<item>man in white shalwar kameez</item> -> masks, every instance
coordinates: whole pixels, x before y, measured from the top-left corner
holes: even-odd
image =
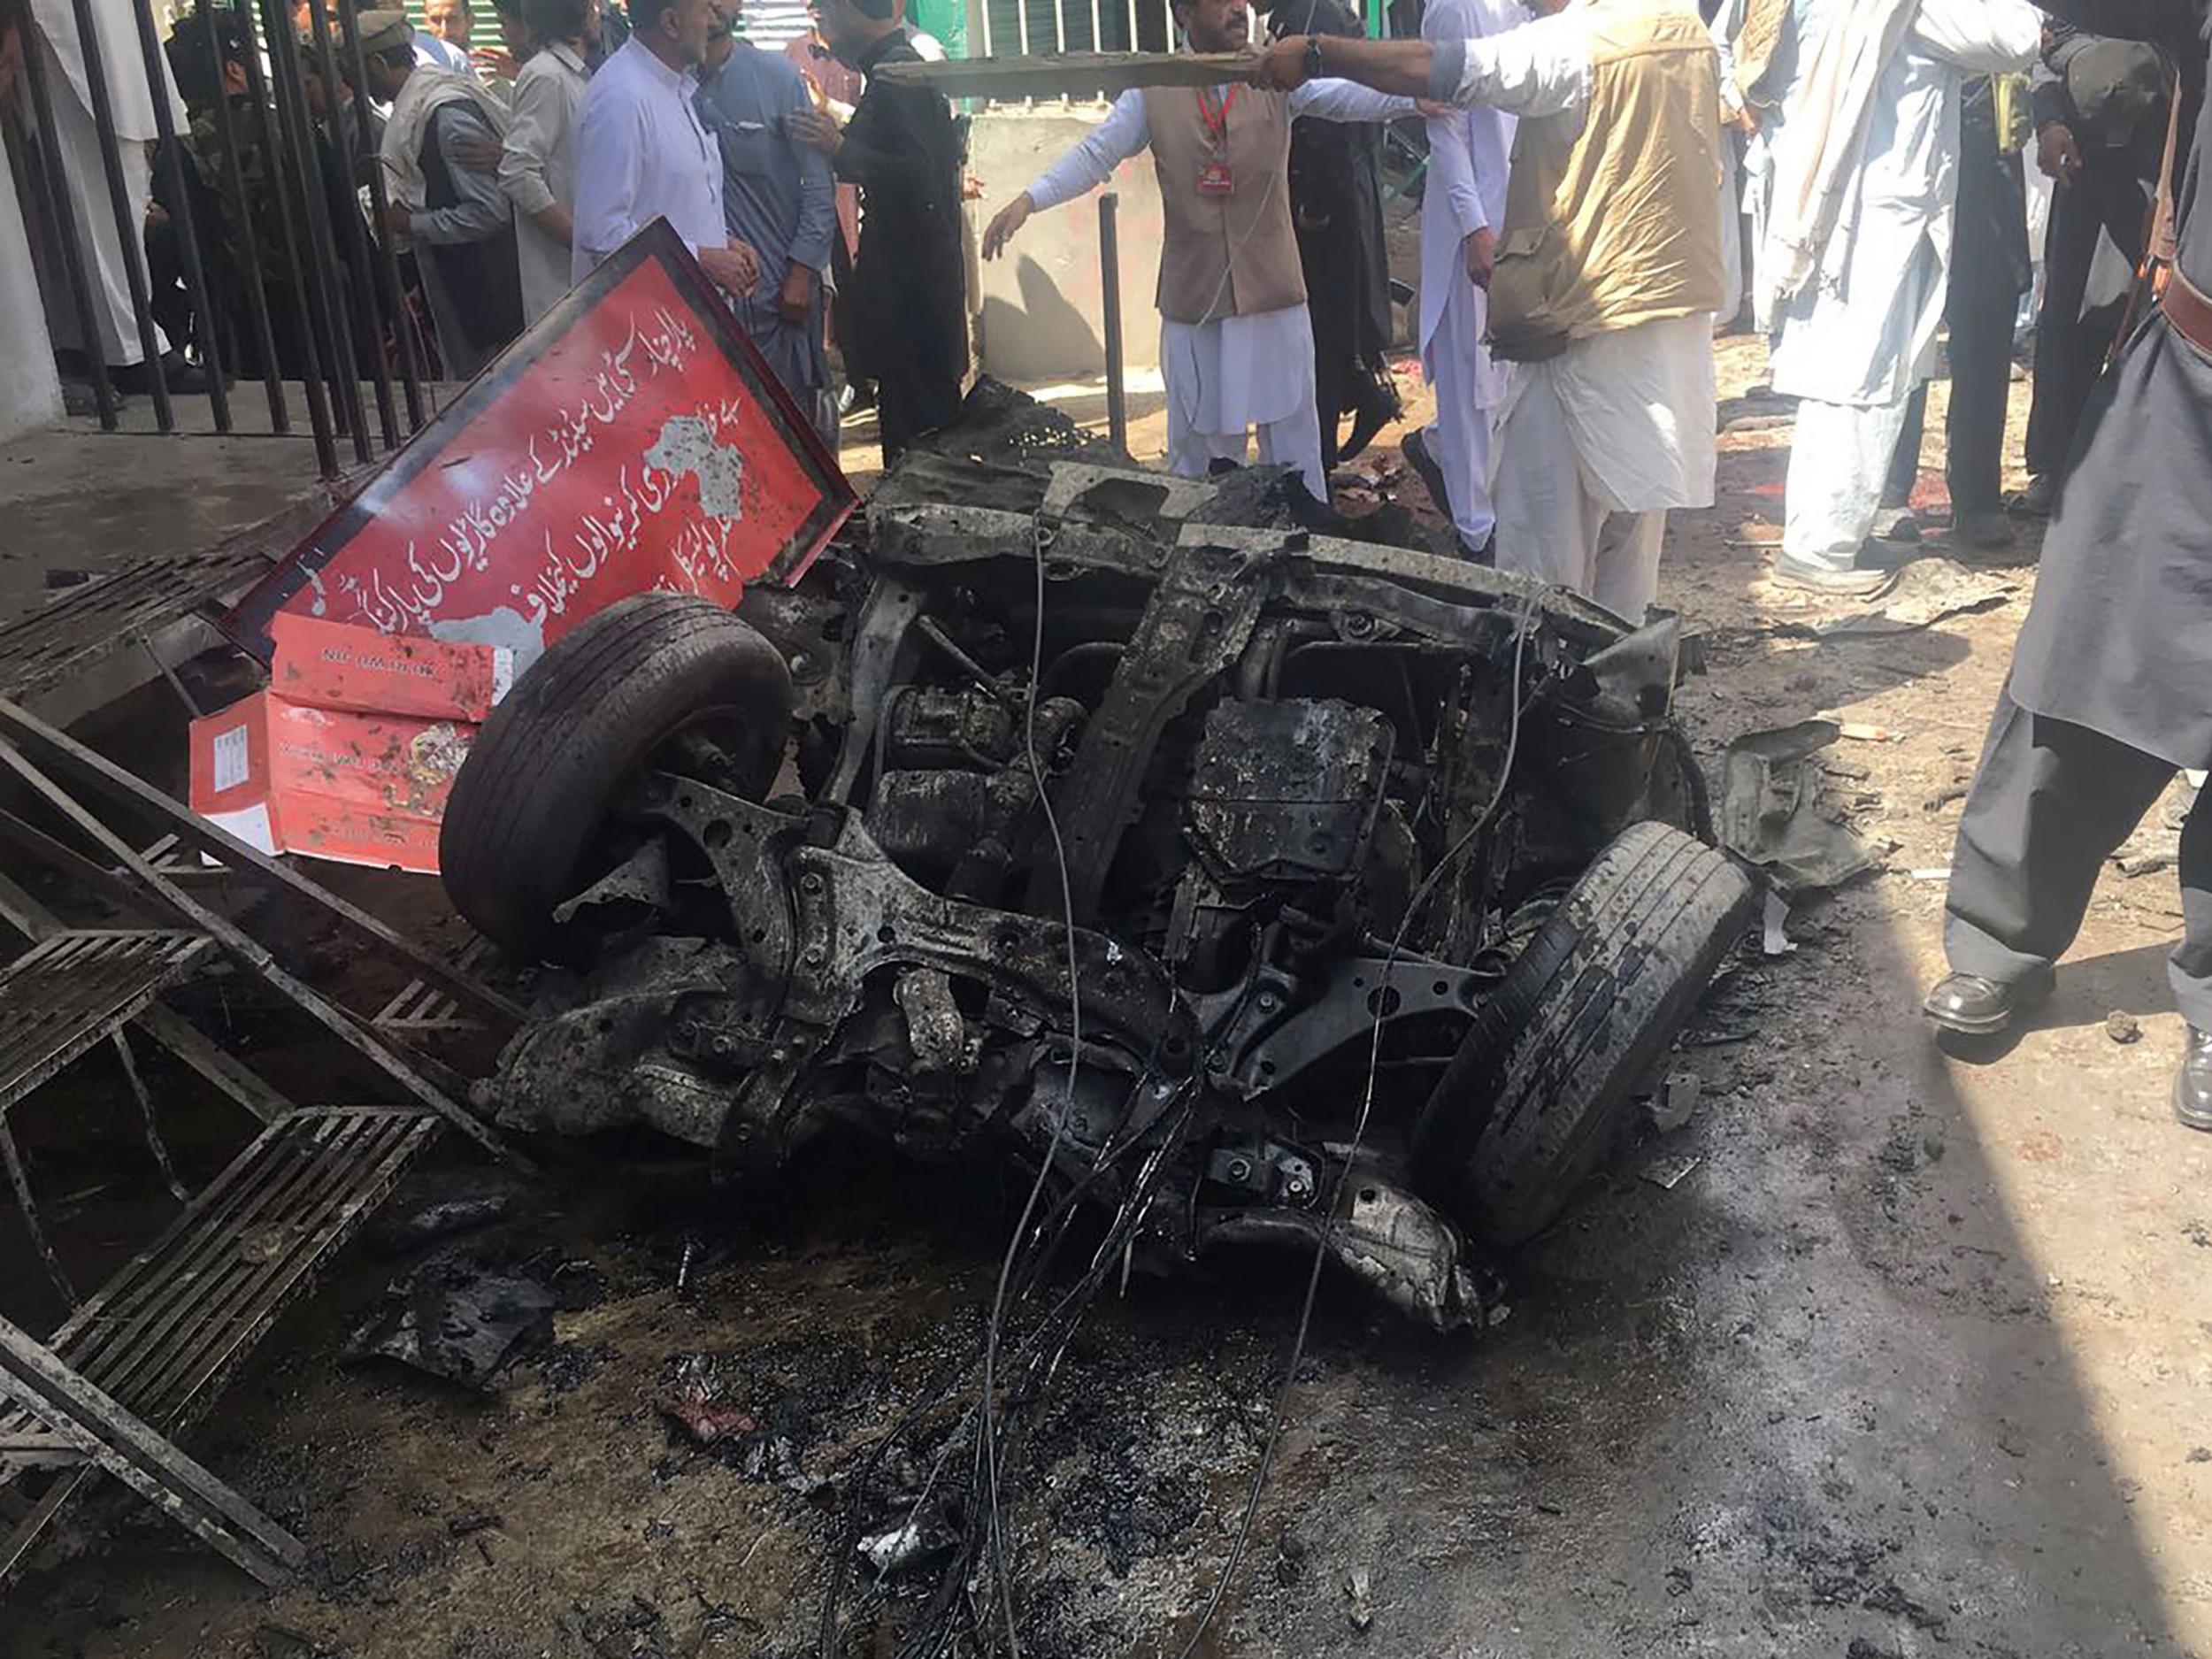
[[[1874,0],[1851,7],[1824,0],[1798,43],[1803,62],[1798,94],[1775,150],[1774,196],[1761,271],[1781,328],[1771,360],[1775,391],[1800,398],[1786,488],[1785,529],[1777,577],[1816,591],[1877,595],[1895,580],[1895,570],[1858,568],[1913,390],[1932,373],[1952,242],[1963,81],[1973,75],[2024,68],[2039,45],[2040,15],[2024,0]]]
[[[1519,116],[1500,247],[1488,294],[1493,350],[1516,364],[1494,441],[1498,566],[1569,587],[1639,623],[1654,598],[1667,511],[1712,503],[1715,460],[1712,318],[1722,296],[1717,57],[1701,19],[1686,0],[1573,0],[1548,16],[1487,38],[1462,41],[1318,42],[1284,41],[1254,71],[1257,85],[1291,87],[1310,73],[1337,73],[1374,87]]]
[[[1742,218],[1749,218],[1750,287],[1755,329],[1770,335],[1775,322],[1761,277],[1761,258],[1772,195],[1773,152],[1802,72],[1799,38],[1816,23],[1823,0],[1725,0],[1709,25],[1721,60],[1723,120],[1746,133],[1733,193],[1741,210],[1724,218],[1725,258],[1731,273],[1741,271],[1744,255]],[[1740,295],[1734,308],[1724,304],[1724,317],[1740,310]]]
[[[1492,109],[1455,109],[1427,120],[1430,161],[1422,205],[1418,346],[1424,373],[1436,392],[1436,421],[1417,435],[1417,449],[1442,478],[1448,499],[1437,504],[1449,513],[1463,553],[1487,557],[1496,522],[1489,489],[1494,413],[1504,397],[1509,374],[1489,350],[1487,288],[1503,216],[1515,118]],[[1422,19],[1421,37],[1431,42],[1493,35],[1527,19],[1517,0],[1430,0]]]
[[[131,0],[93,0],[91,10],[105,89],[111,104],[128,219],[136,245],[127,249],[119,241],[116,212],[110,196],[93,110],[92,84],[72,0],[31,0],[27,50],[37,51],[53,107],[59,167],[84,258],[93,314],[88,322],[76,316],[58,247],[41,249],[52,258],[46,274],[50,331],[57,347],[98,350],[122,390],[147,390],[151,385],[129,289],[127,257],[144,268],[143,227],[152,190],[151,157],[160,133]],[[204,380],[176,357],[157,327],[170,390],[204,389]],[[163,55],[157,67],[177,133],[190,126]]]
[[[1178,476],[1204,477],[1217,459],[1243,463],[1255,428],[1260,461],[1294,467],[1317,501],[1328,500],[1316,397],[1312,333],[1289,205],[1286,173],[1291,119],[1302,114],[1348,121],[1383,121],[1417,108],[1410,98],[1385,96],[1342,81],[1318,81],[1285,96],[1236,85],[1200,89],[1156,87],[1124,93],[1096,128],[996,215],[985,233],[983,255],[994,259],[1033,211],[1069,201],[1105,182],[1117,165],[1150,149],[1158,174],[1166,225],[1158,289],[1163,319],[1161,356],[1168,403],[1169,467]],[[1194,50],[1243,50],[1249,28],[1242,0],[1177,0],[1174,12]]]

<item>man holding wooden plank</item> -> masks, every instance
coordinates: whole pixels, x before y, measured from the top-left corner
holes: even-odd
[[[1073,199],[1104,182],[1120,162],[1151,150],[1166,221],[1157,293],[1163,320],[1161,360],[1168,390],[1169,470],[1181,476],[1205,477],[1216,460],[1244,461],[1251,429],[1257,428],[1259,459],[1295,468],[1316,500],[1327,500],[1315,383],[1315,350],[1286,178],[1292,119],[1300,114],[1347,121],[1383,121],[1417,108],[1411,98],[1384,96],[1343,81],[1317,79],[1286,94],[1240,86],[1151,86],[1123,93],[1100,126],[993,219],[984,235],[983,256],[994,259],[1033,211]],[[1248,42],[1244,0],[1176,0],[1174,12],[1192,50],[1203,53],[1241,53]]]

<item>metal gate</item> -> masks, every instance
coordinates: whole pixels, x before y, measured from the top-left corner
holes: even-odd
[[[233,402],[257,379],[276,434],[296,430],[295,395],[303,403],[321,472],[337,474],[347,448],[357,463],[398,446],[432,414],[426,388],[436,372],[434,335],[402,252],[385,229],[388,196],[376,157],[356,0],[309,0],[304,32],[296,35],[288,0],[207,0],[179,18],[165,45],[150,0],[128,0],[136,39],[131,62],[110,62],[115,39],[102,35],[92,0],[47,0],[17,11],[24,94],[12,149],[25,177],[25,214],[40,218],[54,281],[65,286],[77,318],[85,373],[102,427],[117,429],[119,399],[98,321],[83,211],[111,215],[158,429],[177,430],[177,397],[161,358],[162,321],[185,333],[207,380],[205,394],[217,432],[234,430]],[[63,146],[83,142],[65,132],[58,100],[79,96],[75,85],[56,86],[58,59],[40,26],[73,22],[105,191],[71,188]],[[157,130],[150,188],[166,220],[149,233],[124,163],[130,140],[118,138],[113,87],[133,73],[145,76]],[[189,129],[180,131],[171,88],[191,89]],[[163,235],[159,267],[149,257],[153,236]]]

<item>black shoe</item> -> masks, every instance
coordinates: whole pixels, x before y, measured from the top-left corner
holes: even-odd
[[[1453,516],[1447,485],[1440,466],[1427,450],[1424,430],[1417,429],[1406,434],[1401,444],[1401,450],[1406,461],[1423,482],[1438,512],[1448,519]]]
[[[1467,562],[1484,568],[1495,568],[1496,539],[1494,530],[1479,547],[1470,546],[1463,537],[1458,540],[1459,556]]]
[[[1967,510],[1955,512],[1951,538],[1960,546],[1983,551],[1997,551],[2013,547],[2016,538],[2011,522],[2004,512],[1995,510]]]
[[[2171,1097],[2174,1115],[2182,1125],[2200,1131],[2212,1132],[2212,1033],[2190,1026],[2188,1030],[2185,1056],[2174,1080]]]
[[[208,388],[208,377],[203,369],[187,362],[180,353],[173,349],[162,358],[161,366],[167,391],[173,396],[204,395]],[[142,362],[114,368],[111,373],[111,382],[119,390],[128,393],[151,394],[155,383],[150,367]]]
[[[1915,545],[1922,540],[1921,527],[1914,510],[1909,505],[1885,505],[1878,509],[1870,534],[1874,541]]]
[[[1351,432],[1340,452],[1339,464],[1348,462],[1361,454],[1382,428],[1402,415],[1402,406],[1394,390],[1378,380],[1356,408]]]
[[[2053,475],[2046,473],[2034,476],[2026,488],[2012,495],[2007,502],[2007,510],[2013,517],[2045,518],[2051,515],[2057,494],[2056,480]]]
[[[1980,1037],[1998,1035],[2010,1025],[2018,1014],[2046,1000],[2054,986],[2054,975],[2048,969],[2008,985],[1972,974],[1952,972],[1932,988],[1924,1002],[1924,1013],[1939,1027],[1964,1035]],[[2212,1065],[2208,1066],[2208,1082],[2212,1085]]]

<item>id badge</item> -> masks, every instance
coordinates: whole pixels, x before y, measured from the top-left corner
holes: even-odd
[[[1202,164],[1198,177],[1198,191],[1202,196],[1225,196],[1232,194],[1233,189],[1232,172],[1228,163],[1217,161]]]

